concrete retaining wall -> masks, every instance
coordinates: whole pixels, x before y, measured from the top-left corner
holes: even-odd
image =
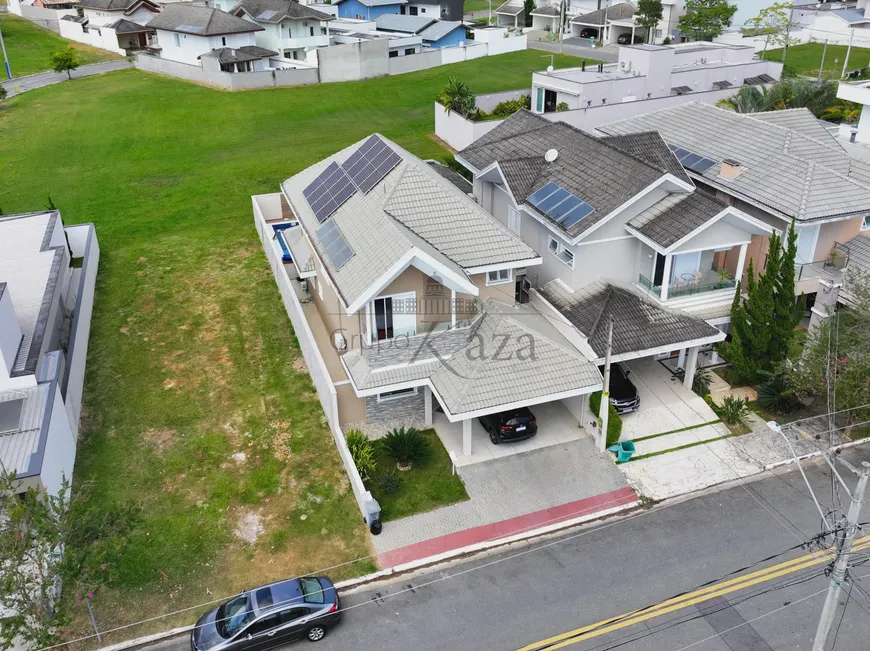
[[[270,212],[270,217],[281,217],[280,194],[252,196],[255,224],[264,250],[305,361],[324,411],[325,416],[361,512],[365,517],[367,504],[373,501],[371,493],[366,489],[351,457],[344,434],[340,428],[337,401],[337,392],[303,311],[302,306],[293,288],[280,256],[273,244],[271,227],[266,221],[261,205],[266,207]]]
[[[323,48],[318,52],[318,65],[321,82],[339,82],[365,79],[389,74],[388,41],[385,39],[381,40],[348,44]],[[412,57],[398,57],[397,59],[414,58]]]
[[[293,86],[318,83],[319,77],[317,69],[292,69],[243,73],[232,73],[216,70],[207,70],[200,67],[168,60],[148,55],[136,55],[135,65],[137,69],[166,75],[230,90],[242,90],[283,86]]]
[[[454,112],[448,112],[446,108],[438,102],[434,102],[435,120],[435,135],[458,152],[468,146],[503,122],[503,120],[495,120],[480,122],[473,122]]]
[[[431,50],[417,54],[388,58],[388,74],[392,75],[408,73],[435,67],[442,65],[442,50]],[[466,48],[450,48],[456,50],[463,50]]]
[[[479,109],[490,113],[499,103],[515,100],[524,95],[530,96],[530,89],[515,90],[476,96],[476,104]]]
[[[60,33],[59,28],[60,18],[65,15],[76,12],[73,10],[61,10],[47,9],[30,5],[22,5],[16,0],[8,0],[8,8],[10,12],[20,16],[29,20],[56,33]]]

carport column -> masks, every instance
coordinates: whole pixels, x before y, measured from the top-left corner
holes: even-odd
[[[424,390],[424,422],[427,427],[431,427],[433,424],[432,393],[431,388],[425,385]]]
[[[682,348],[679,352],[677,364],[677,368],[685,368],[686,354],[686,349]]]
[[[465,419],[463,422],[463,456],[472,456],[472,419]]]
[[[699,350],[699,346],[696,346],[689,348],[688,357],[685,368],[685,374],[683,383],[685,387],[691,390],[696,370]]]
[[[670,255],[666,255],[665,260],[661,284],[660,297],[662,301],[666,301],[668,297],[668,293],[671,271],[673,256],[669,254]]]
[[[748,246],[748,244],[743,244],[740,249],[738,261],[736,269],[735,280],[738,282],[742,282],[746,257]]]

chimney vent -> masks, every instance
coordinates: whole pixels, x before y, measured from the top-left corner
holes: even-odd
[[[735,179],[742,173],[742,166],[740,162],[732,159],[725,159],[721,162],[720,169],[720,175],[727,179]]]

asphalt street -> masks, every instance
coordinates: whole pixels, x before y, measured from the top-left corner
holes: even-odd
[[[780,651],[810,648],[827,581],[823,575],[831,553],[789,549],[819,534],[822,520],[796,467],[790,466],[757,480],[566,533],[552,538],[519,544],[464,562],[425,571],[343,596],[344,620],[317,645],[320,651],[363,649],[386,651],[455,650],[539,651],[569,648],[578,651],[617,649],[628,651]],[[870,563],[852,570],[860,579],[847,599],[843,617],[835,621],[837,650],[865,649],[870,638],[870,598],[870,568]],[[831,506],[833,498],[829,470],[822,461],[810,461],[804,466],[822,504]],[[151,651],[179,651],[190,649],[186,637],[147,647]],[[859,447],[843,453],[854,463],[870,459],[870,447]],[[853,560],[860,563],[870,550],[870,537]],[[852,486],[855,479],[844,470],[845,480]],[[285,648],[308,647],[305,641]]]
[[[10,97],[21,92],[68,81],[68,77],[66,73],[45,72],[37,74],[5,80],[0,83],[7,91]],[[82,66],[72,72],[72,79],[90,76],[133,67],[132,63],[125,59],[105,62]]]

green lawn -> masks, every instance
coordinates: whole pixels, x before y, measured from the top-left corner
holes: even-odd
[[[490,4],[490,0],[465,0],[463,12],[467,14],[473,12],[487,11],[491,5],[493,12],[504,3],[502,0],[493,0]]]
[[[409,471],[400,472],[401,486],[397,493],[390,495],[378,490],[376,482],[371,490],[381,507],[381,518],[385,522],[432,510],[436,508],[470,499],[459,476],[452,473],[452,463],[446,450],[434,430],[428,429],[421,432],[429,442],[432,450],[431,458],[423,463],[414,463]],[[386,453],[377,440],[375,446],[378,471],[382,472],[387,469],[396,468],[396,464]]]
[[[85,411],[76,467],[76,482],[95,481],[94,500],[106,508],[116,499],[136,500],[144,510],[132,547],[120,562],[114,587],[99,590],[94,604],[103,629],[213,599],[274,578],[336,565],[371,554],[368,538],[275,285],[252,223],[250,195],[277,191],[281,180],[377,130],[425,159],[446,154],[432,137],[434,95],[450,76],[460,76],[479,94],[530,86],[531,72],[542,67],[538,51],[530,50],[410,74],[354,83],[230,93],[131,70],[78,80],[24,93],[0,104],[0,206],[5,214],[41,209],[49,192],[68,223],[95,222],[102,252],[86,379]],[[106,644],[192,620],[193,612],[107,637]],[[263,530],[253,546],[238,541],[232,530],[252,514],[258,514]],[[367,572],[373,565],[367,560],[329,571],[336,579]],[[89,625],[81,603],[72,603],[78,621],[71,634],[87,633]],[[556,66],[577,65],[577,58],[556,55]]]
[[[786,64],[794,68],[799,75],[817,77],[822,60],[824,44],[814,42],[789,47],[786,57]],[[840,79],[843,69],[847,49],[846,45],[829,45],[825,54],[822,74],[823,78]],[[870,49],[866,48],[852,47],[849,57],[847,71],[870,66]],[[782,61],[782,49],[767,50],[764,59],[776,61]]]
[[[82,65],[111,60],[119,59],[120,56],[111,52],[65,39],[48,30],[15,15],[7,14],[3,20],[2,29],[7,52],[14,77],[29,75],[50,69],[49,57],[52,52],[71,45],[77,52]],[[5,70],[2,76],[5,80]]]

